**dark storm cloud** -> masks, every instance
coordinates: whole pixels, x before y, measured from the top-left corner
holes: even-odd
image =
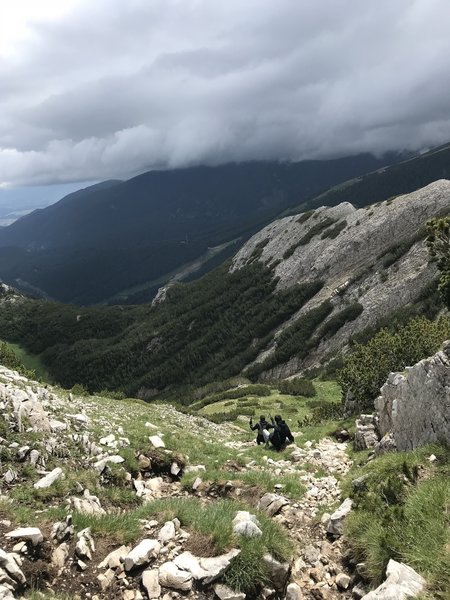
[[[31,35],[11,61],[7,56],[0,63],[0,183],[34,184],[128,176],[152,167],[169,167],[251,159],[295,159],[336,156],[363,151],[381,152],[394,149],[419,149],[450,140],[449,74],[450,70],[449,0],[379,0],[375,3],[358,0],[198,0],[96,0],[81,0],[62,20],[34,23]]]

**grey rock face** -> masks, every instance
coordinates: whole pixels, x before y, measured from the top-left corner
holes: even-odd
[[[159,583],[164,587],[168,587],[177,590],[184,591],[188,591],[192,589],[192,575],[190,572],[179,569],[175,563],[170,561],[161,565],[159,569]]]
[[[390,432],[398,450],[403,451],[410,450],[422,445],[434,443],[450,444],[450,342],[445,342],[442,351],[406,369],[405,374],[395,373],[390,374],[387,381],[381,389],[381,395],[375,400],[375,406],[379,413],[379,427],[382,437]]]
[[[387,577],[386,581],[375,590],[363,596],[363,600],[405,600],[417,597],[423,590],[425,586],[425,580],[411,568],[406,565],[390,560],[387,567],[386,573]]]
[[[327,527],[327,532],[334,535],[342,535],[343,531],[343,527],[345,519],[350,512],[352,508],[352,500],[348,497],[335,512],[331,515],[330,520]]]
[[[257,508],[265,512],[270,516],[273,516],[279,512],[281,508],[288,504],[288,500],[285,498],[279,495],[271,493],[266,493],[261,498],[258,503]]]
[[[320,280],[324,282],[323,288],[277,331],[271,344],[260,355],[256,361],[261,361],[275,350],[277,338],[285,327],[326,300],[331,300],[334,307],[329,319],[350,303],[359,302],[364,310],[355,320],[346,323],[303,359],[292,357],[289,361],[262,374],[261,379],[287,377],[319,363],[325,356],[342,349],[352,335],[374,324],[381,318],[415,300],[436,275],[436,268],[428,263],[428,253],[423,240],[416,241],[392,266],[384,267],[382,255],[399,242],[413,238],[428,219],[450,210],[450,181],[439,180],[413,193],[396,198],[393,202],[383,202],[378,205],[358,210],[346,202],[336,207],[320,207],[304,222],[295,215],[273,222],[250,239],[235,256],[231,270],[237,270],[248,263],[257,245],[266,242],[259,260],[268,265],[278,262],[274,269],[274,275],[279,278],[277,289],[285,289],[295,285]],[[335,239],[322,235],[326,228],[295,249],[290,257],[282,258],[288,250],[299,242],[316,224],[325,223],[328,218],[345,225]]]
[[[371,415],[361,415],[360,419],[356,419],[355,444],[355,450],[363,450],[375,447],[378,442],[378,436],[376,432],[376,425],[375,418]]]

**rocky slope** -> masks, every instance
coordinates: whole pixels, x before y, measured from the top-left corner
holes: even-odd
[[[79,397],[29,380],[15,372],[0,366],[1,439],[0,552],[0,598],[27,597],[32,587],[42,591],[42,597],[57,597],[137,600],[141,598],[243,598],[345,598],[360,579],[346,574],[341,551],[342,522],[350,506],[333,515],[321,513],[328,506],[331,514],[340,501],[339,478],[351,467],[345,444],[328,439],[291,446],[280,458],[249,442],[249,432],[234,425],[215,425],[206,420],[180,413],[168,405],[150,405],[134,400],[121,401],[98,397]],[[250,564],[253,592],[232,590],[230,585],[245,587],[245,561],[256,560]],[[229,480],[214,475],[214,469],[229,472]],[[295,479],[300,495],[288,492]],[[221,545],[214,536],[227,539]]]
[[[321,279],[324,284],[320,292],[312,299],[277,332],[276,337],[291,324],[327,300],[331,301],[333,310],[327,317],[328,322],[347,306],[357,303],[363,308],[360,314],[334,331],[305,357],[301,359],[295,357],[264,372],[261,378],[286,377],[316,365],[344,347],[350,336],[376,324],[380,320],[409,303],[416,301],[436,276],[435,266],[429,264],[422,228],[428,219],[450,212],[450,180],[439,180],[415,192],[358,210],[347,202],[331,208],[322,207],[311,213],[291,216],[275,221],[250,239],[234,258],[231,270],[236,270],[256,259],[272,267],[280,290]],[[259,363],[272,354],[277,347],[276,340],[258,358]]]

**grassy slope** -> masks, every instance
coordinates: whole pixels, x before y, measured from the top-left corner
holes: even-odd
[[[24,366],[27,369],[35,372],[37,377],[43,381],[50,383],[52,380],[50,374],[44,365],[40,356],[27,352],[20,344],[14,343],[7,343],[8,347],[13,351]]]
[[[354,502],[354,509],[346,523],[346,536],[351,556],[357,562],[363,563],[366,576],[374,586],[382,582],[389,559],[393,559],[407,564],[419,572],[428,582],[429,598],[447,600],[450,587],[450,521],[449,517],[450,499],[450,450],[439,446],[427,446],[408,453],[389,453],[367,463],[367,453],[355,453],[355,467],[348,476],[343,488],[344,494],[350,495]],[[350,482],[360,476],[366,477],[363,487],[357,491]],[[433,453],[438,460],[432,464],[428,459]],[[365,464],[357,466],[360,461]]]

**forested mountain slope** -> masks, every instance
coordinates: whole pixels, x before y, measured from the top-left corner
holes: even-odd
[[[34,354],[38,354],[57,382],[67,387],[81,382],[91,390],[119,389],[148,398],[165,389],[220,380],[243,372],[254,379],[285,377],[315,366],[343,349],[351,337],[396,316],[400,310],[407,315],[440,310],[432,291],[437,270],[429,262],[423,239],[426,219],[450,212],[450,181],[441,180],[414,193],[359,210],[347,204],[277,220],[251,238],[234,259],[196,282],[171,286],[163,302],[154,306],[80,308],[51,302],[27,300],[4,304],[0,313],[0,337],[19,343]]]
[[[233,240],[239,245],[262,226],[288,207],[297,204],[337,183],[378,168],[398,158],[391,155],[380,160],[368,154],[333,160],[290,163],[260,162],[148,172],[127,181],[106,182],[69,195],[56,204],[28,215],[0,231],[0,278],[12,285],[66,302],[85,304],[107,301],[120,292],[129,297],[142,289],[147,289],[147,300],[174,270],[205,254],[212,247],[223,256],[231,251],[220,246]]]

